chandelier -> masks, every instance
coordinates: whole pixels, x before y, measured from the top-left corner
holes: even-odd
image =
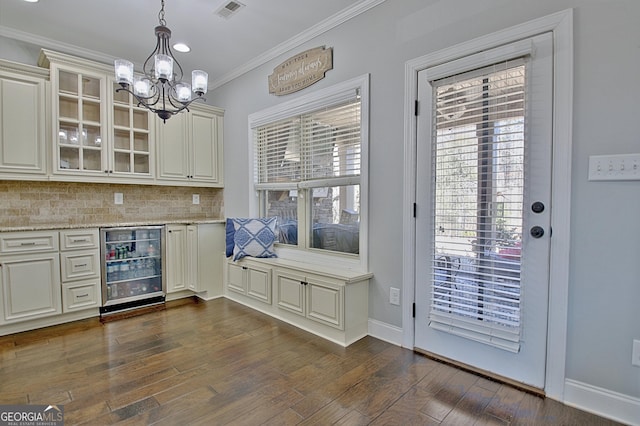
[[[144,62],[143,68],[144,76],[134,76],[133,63],[123,59],[116,59],[114,63],[116,80],[120,87],[115,92],[125,91],[131,94],[138,102],[138,106],[143,106],[159,116],[164,122],[172,116],[186,109],[195,100],[200,99],[204,100],[203,96],[207,91],[208,75],[205,71],[197,70],[192,71],[192,83],[182,82],[183,74],[182,68],[172,53],[169,42],[171,34],[164,18],[164,0],[161,0],[161,9],[158,15],[159,25],[154,28],[157,41],[155,49]],[[192,91],[196,96],[192,98]]]

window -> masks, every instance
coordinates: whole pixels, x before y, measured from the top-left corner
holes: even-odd
[[[249,119],[253,158],[253,181],[256,197],[253,201],[255,214],[265,217],[278,217],[278,250],[294,248],[321,255],[331,254],[353,259],[362,265],[363,248],[366,244],[366,176],[368,104],[368,76],[364,76],[252,115]]]
[[[433,82],[434,98],[434,185],[433,222],[435,227],[430,323],[432,327],[468,337],[517,352],[519,348],[521,321],[521,250],[523,221],[526,66],[524,60],[514,60]]]

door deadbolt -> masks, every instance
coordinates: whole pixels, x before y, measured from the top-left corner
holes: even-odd
[[[537,238],[541,238],[544,234],[544,230],[542,227],[538,226],[535,226],[531,228],[530,233],[532,237]]]
[[[543,203],[539,201],[537,201],[532,204],[531,208],[534,213],[540,213],[544,211],[545,207]]]

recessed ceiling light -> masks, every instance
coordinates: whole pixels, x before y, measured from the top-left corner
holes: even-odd
[[[191,50],[189,46],[183,43],[177,43],[173,45],[173,47],[176,51],[185,53],[190,51]]]
[[[23,0],[26,2],[35,3],[39,1],[40,0]]]

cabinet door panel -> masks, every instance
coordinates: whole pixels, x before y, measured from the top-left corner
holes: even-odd
[[[197,292],[202,291],[199,282],[201,278],[198,273],[198,227],[194,225],[188,225],[186,228],[186,244],[187,256],[186,275],[187,285],[190,290]]]
[[[218,181],[217,158],[217,149],[216,142],[217,136],[216,121],[216,117],[208,114],[202,114],[194,110],[191,117],[192,121],[192,178],[210,181]]]
[[[187,289],[185,264],[186,266],[186,226],[179,225],[175,226],[167,226],[167,243],[166,247],[167,253],[167,264],[166,268],[167,276],[167,293],[179,291]]]
[[[307,301],[308,311],[307,316],[312,319],[332,326],[343,330],[343,288],[323,281],[309,279],[307,287]]]
[[[157,122],[157,133],[159,141],[158,146],[158,164],[159,168],[158,173],[158,178],[185,180],[188,174],[188,157],[186,125],[186,114],[182,113],[172,117],[164,123],[158,119]]]
[[[11,172],[45,174],[44,119],[44,81],[34,79],[22,78],[18,80],[6,79],[0,75],[0,172]]]
[[[271,302],[271,276],[270,271],[264,270],[257,270],[252,268],[247,270],[247,295],[254,298],[270,304]]]
[[[293,275],[285,275],[277,274],[277,301],[278,307],[304,316],[306,311],[305,306],[305,291],[303,283],[305,277]]]
[[[1,282],[2,298],[0,323],[8,323],[61,314],[61,295],[60,280],[59,257],[58,253],[50,253],[48,254],[23,256],[18,259],[4,258],[1,262]]]
[[[246,284],[244,278],[245,275],[242,267],[231,263],[227,263],[227,287],[229,290],[243,294],[245,294]]]

